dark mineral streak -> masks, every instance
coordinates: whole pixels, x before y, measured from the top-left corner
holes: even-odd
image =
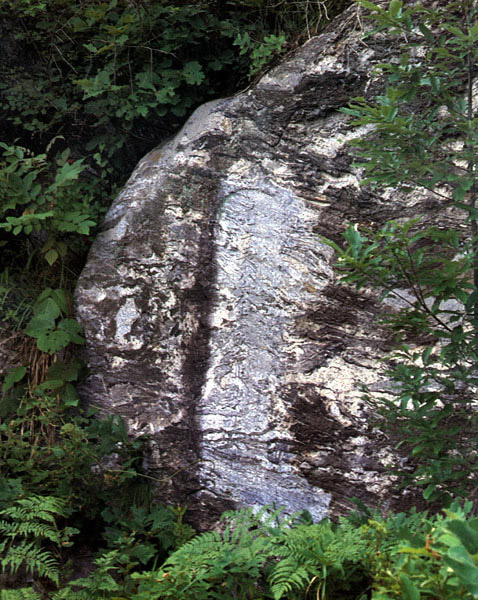
[[[382,473],[391,453],[385,436],[370,428],[359,385],[363,382],[387,389],[376,360],[389,348],[389,339],[377,324],[378,304],[370,294],[357,294],[336,284],[331,250],[321,241],[321,234],[339,241],[346,222],[381,222],[395,214],[416,214],[417,207],[403,200],[388,204],[359,186],[359,174],[351,168],[346,141],[359,134],[339,111],[351,98],[378,87],[370,72],[374,61],[382,59],[383,47],[363,44],[355,6],[270,72],[252,89],[233,98],[211,102],[198,109],[175,138],[144,157],[110,210],[81,277],[76,294],[77,309],[87,337],[86,357],[92,373],[81,391],[85,399],[125,418],[132,433],[150,435],[147,471],[159,480],[158,495],[162,500],[190,504],[192,519],[205,526],[223,509],[241,505],[283,504],[291,511],[307,509],[317,518],[346,509],[350,495],[384,506],[393,506],[392,481]]]

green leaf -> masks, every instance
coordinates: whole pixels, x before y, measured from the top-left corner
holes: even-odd
[[[8,371],[4,379],[4,382],[2,386],[2,392],[5,393],[13,387],[17,383],[22,380],[25,375],[27,371],[26,367],[22,366],[18,366],[9,370]]]
[[[67,291],[60,288],[51,291],[51,297],[60,309],[62,314],[66,315],[70,314],[71,311],[70,296]]]
[[[427,486],[423,492],[423,496],[425,500],[431,500],[438,486],[434,483],[432,483]]]
[[[36,317],[41,317],[54,320],[60,316],[61,312],[60,308],[53,298],[50,297],[40,302],[36,301],[34,308],[34,312]]]
[[[68,162],[63,165],[61,169],[57,173],[55,177],[55,186],[60,186],[64,184],[69,181],[78,179],[79,175],[86,168],[83,164],[83,159],[79,159],[81,160],[77,160],[71,164]]]
[[[38,348],[44,352],[51,354],[54,354],[68,345],[70,341],[70,335],[66,332],[58,329],[56,330],[47,330],[37,336],[37,342]]]
[[[55,320],[52,318],[41,316],[34,316],[30,321],[25,329],[25,334],[31,337],[37,338],[41,336],[46,332],[54,329],[55,325]]]
[[[61,397],[66,406],[73,407],[78,406],[80,399],[78,395],[74,386],[70,383],[65,385],[65,386],[61,393]]]
[[[52,249],[47,252],[44,254],[46,260],[51,267],[56,261],[59,257],[59,253],[54,249]]]
[[[400,576],[401,585],[402,593],[402,600],[420,600],[420,593],[415,584],[411,581],[407,575],[401,573]]]
[[[132,555],[139,560],[141,564],[146,565],[151,558],[157,553],[153,545],[147,544],[141,544],[133,549]]]
[[[451,548],[443,558],[444,562],[452,569],[464,586],[472,595],[476,600],[478,597],[478,568],[474,563],[471,557],[463,546]]]
[[[422,22],[421,21],[418,25],[419,31],[423,34],[425,38],[428,43],[433,42],[434,38],[434,37],[430,29]]]
[[[474,518],[467,522],[459,520],[451,520],[448,524],[448,529],[454,533],[458,537],[460,541],[471,554],[478,554],[478,518]]]
[[[64,383],[65,383],[63,379],[55,379],[51,378],[41,384],[40,389],[43,390],[57,390],[62,387],[63,387]]]
[[[201,65],[196,61],[190,61],[185,64],[182,70],[183,77],[189,85],[199,85],[205,80],[205,76],[202,69]]]
[[[401,0],[391,0],[388,11],[390,15],[393,18],[397,18],[395,17],[400,16],[403,3]]]
[[[151,71],[142,71],[144,72],[137,73],[135,77],[136,81],[141,89],[150,90],[155,91],[155,86],[152,81],[152,75]]]
[[[58,323],[58,330],[68,335],[70,342],[77,344],[84,344],[85,340],[83,336],[83,330],[81,325],[74,319],[64,319]]]
[[[358,3],[363,7],[376,12],[384,12],[382,8],[377,5],[374,4],[368,0],[358,0]]]
[[[45,379],[47,381],[56,379],[68,382],[76,381],[78,378],[80,373],[83,368],[81,361],[77,359],[73,359],[70,363],[66,363],[63,361],[57,361],[51,365],[48,369]]]
[[[84,221],[79,223],[77,227],[76,228],[77,233],[84,235],[89,235],[91,227],[92,227],[96,226],[96,222],[90,220],[86,220]]]

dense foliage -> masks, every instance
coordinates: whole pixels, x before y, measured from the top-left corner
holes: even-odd
[[[337,10],[342,2],[279,2],[245,0],[226,2],[203,0],[187,3],[180,1],[108,0],[103,2],[80,0],[69,2],[62,0],[3,0],[0,4],[0,31],[3,51],[0,61],[0,115],[3,133],[0,148],[0,236],[4,243],[3,266],[20,252],[25,263],[32,252],[32,233],[41,233],[39,251],[50,265],[65,258],[69,250],[82,256],[89,237],[127,174],[143,154],[173,132],[197,105],[212,97],[232,93],[267,67],[277,56],[314,31],[324,22],[327,10]],[[23,243],[12,244],[12,234]]]
[[[313,524],[307,513],[285,518],[279,511],[265,508],[256,514],[251,509],[223,514],[220,531],[208,532],[186,541],[191,532],[165,508],[156,508],[151,513],[134,507],[127,522],[119,521],[106,537],[108,548],[100,552],[91,575],[65,583],[57,592],[41,591],[40,577],[34,587],[0,591],[0,600],[102,600],[157,600],[169,598],[176,600],[271,600],[313,598],[321,600],[419,600],[426,597],[444,600],[470,600],[478,598],[478,518],[468,516],[471,506],[470,502],[462,509],[457,503],[440,516],[429,516],[425,513],[397,514],[384,518],[378,513],[356,512],[336,523],[326,520]],[[0,531],[5,537],[0,550],[9,549],[2,562],[16,569],[22,561],[26,569],[57,584],[60,575],[58,557],[62,545],[70,545],[78,530],[58,525],[58,520],[64,513],[65,505],[56,498],[31,496],[18,501],[0,515]],[[163,552],[169,548],[177,548],[165,562]],[[159,558],[163,564],[154,567]]]
[[[395,429],[410,451],[412,469],[401,474],[406,484],[422,485],[426,499],[444,499],[448,506],[442,515],[415,513],[383,516],[366,508],[339,520],[313,523],[307,513],[289,517],[272,508],[226,513],[216,531],[197,535],[185,521],[186,508],[155,505],[142,466],[142,439],[131,441],[120,418],[98,419],[93,406],[83,411],[74,386],[85,372],[73,349],[85,341],[72,313],[71,289],[91,237],[115,191],[140,155],[170,133],[199,102],[247,84],[281,53],[315,31],[329,11],[341,9],[343,3],[304,0],[172,1],[120,0],[3,0],[0,4],[0,31],[5,50],[0,58],[0,116],[5,126],[0,148],[0,287],[1,327],[20,341],[23,359],[4,377],[0,412],[0,600],[69,600],[240,599],[399,600],[478,598],[478,519],[472,515],[472,503],[452,501],[452,496],[466,496],[476,479],[475,387],[476,383],[478,282],[476,220],[476,124],[472,84],[478,37],[474,2],[464,0],[431,10],[392,0],[385,10],[365,0],[358,0],[373,16],[377,34],[405,36],[401,60],[378,67],[390,82],[384,94],[373,100],[357,99],[347,111],[359,125],[375,126],[359,149],[368,184],[430,190],[461,211],[467,231],[420,226],[420,220],[391,222],[378,231],[349,227],[344,248],[336,246],[345,283],[380,288],[386,295],[401,295],[408,307],[383,316],[399,337],[390,372],[397,394],[382,398],[367,397],[385,416],[379,427]],[[89,554],[89,574],[78,578],[77,559],[86,546]],[[405,344],[406,335],[427,340],[418,351]]]
[[[381,290],[382,297],[395,301],[395,308],[385,307],[383,320],[396,335],[396,347],[390,358],[391,389],[389,395],[381,397],[368,393],[367,398],[384,416],[379,426],[394,431],[411,457],[406,469],[401,471],[402,482],[423,488],[424,499],[448,502],[455,496],[474,497],[478,474],[476,395],[478,380],[476,370],[478,355],[478,211],[478,134],[476,112],[475,66],[478,59],[478,9],[475,2],[464,0],[429,9],[419,5],[406,8],[401,0],[393,0],[385,10],[365,0],[361,4],[370,10],[376,27],[372,35],[386,34],[400,37],[403,50],[398,60],[378,65],[377,70],[388,79],[385,91],[371,102],[358,97],[345,112],[353,117],[356,125],[369,127],[369,134],[356,143],[366,182],[378,188],[386,187],[411,193],[424,190],[436,199],[448,216],[454,215],[455,226],[429,225],[426,217],[391,221],[379,229],[350,226],[347,231],[345,249],[335,245],[343,280],[358,287],[368,286]]]

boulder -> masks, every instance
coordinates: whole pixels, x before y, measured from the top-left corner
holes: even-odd
[[[384,38],[363,43],[358,7],[350,7],[322,33],[291,54],[250,89],[231,98],[211,102],[197,109],[177,136],[145,156],[110,209],[78,283],[75,305],[87,337],[85,355],[91,374],[80,391],[86,401],[125,418],[132,435],[147,434],[149,441],[145,465],[148,475],[156,479],[159,500],[189,505],[192,520],[204,527],[224,509],[246,505],[283,504],[290,512],[307,509],[316,519],[348,510],[351,496],[388,509],[404,503],[384,469],[393,456],[387,437],[371,425],[371,414],[362,400],[361,384],[388,389],[378,359],[391,348],[389,335],[377,325],[379,305],[374,296],[337,285],[332,250],[322,241],[322,235],[339,241],[347,223],[381,223],[395,215],[418,214],[422,201],[387,200],[361,187],[359,173],[352,167],[347,141],[359,134],[339,110],[354,96],[375,93],[378,85],[371,68],[395,50]]]

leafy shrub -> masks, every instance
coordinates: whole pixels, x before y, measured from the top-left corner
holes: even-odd
[[[368,599],[379,600],[414,600],[427,597],[445,600],[470,600],[477,597],[477,587],[476,518],[467,518],[471,503],[462,508],[456,503],[443,516],[429,517],[426,513],[396,514],[384,518],[378,513],[352,514],[335,525],[326,519],[317,524],[289,518],[277,521],[277,513],[274,519],[257,520],[250,510],[225,514],[223,523],[224,531],[205,533],[189,542],[170,557],[159,571],[136,575],[140,587],[131,600],[214,598],[224,600],[232,598],[263,599],[268,598],[293,600],[309,596],[324,600]]]
[[[182,521],[185,510],[180,508],[175,509],[154,504],[150,508],[133,506],[126,511],[105,509],[103,516],[108,525],[102,535],[108,547],[99,551],[94,570],[86,577],[71,581],[54,597],[81,600],[90,600],[97,597],[103,598],[116,597],[130,597],[136,588],[136,582],[131,575],[134,570],[139,568],[154,567],[166,558],[170,549],[177,548],[195,534],[194,530]]]
[[[107,499],[115,499],[119,489],[137,476],[136,468],[140,460],[141,440],[129,442],[124,424],[119,417],[112,417],[102,420],[76,415],[57,397],[39,391],[30,396],[3,400],[0,404],[0,500],[2,485],[6,491],[13,485],[23,493],[51,495],[68,500],[71,511],[81,511],[83,515],[92,517],[99,513]],[[115,455],[121,467],[110,469],[104,464],[105,458]]]
[[[149,129],[156,122],[160,131],[169,130],[160,117],[176,117],[176,124],[196,105],[222,90],[231,89],[232,77],[239,81],[247,71],[249,55],[263,45],[268,32],[267,18],[256,18],[266,10],[261,6],[251,2],[228,3],[219,10],[213,2],[132,3],[125,0],[111,0],[101,3],[78,1],[70,3],[51,0],[47,2],[15,3],[3,7],[4,17],[10,19],[17,38],[35,64],[36,73],[27,64],[6,68],[0,90],[3,96],[0,106],[17,132],[31,131],[42,137],[61,134],[71,140],[66,146],[75,147],[75,139],[82,140],[87,152],[97,160],[90,165],[96,170],[104,156],[119,171],[124,170],[126,156],[120,156],[125,144],[138,145],[135,131],[140,132],[147,117]],[[240,56],[234,51],[233,42],[241,32],[248,32],[250,42]],[[266,53],[255,63],[264,65],[283,44],[273,47],[266,41]],[[156,136],[151,145],[160,141]]]
[[[362,565],[363,559],[370,547],[370,543],[363,535],[363,530],[344,519],[338,525],[326,520],[318,524],[305,523],[291,528],[285,528],[274,538],[272,555],[279,557],[280,561],[275,564],[269,576],[270,589],[274,599],[303,597],[304,591],[311,591],[313,587],[317,598],[355,598],[357,589],[368,582]]]
[[[210,97],[229,93],[243,83],[248,71],[254,75],[289,44],[299,38],[306,37],[347,3],[343,1],[287,1],[279,2],[242,0],[222,3],[204,0],[187,3],[176,0],[169,3],[119,0],[101,2],[48,0],[27,2],[4,2],[0,8],[0,15],[7,19],[14,32],[18,45],[29,59],[9,66],[6,60],[0,86],[0,108],[26,146],[28,132],[34,132],[37,141],[62,134],[66,147],[89,153],[88,161],[93,171],[107,164],[118,175],[135,162],[144,151],[162,139],[170,129],[168,122],[178,123],[192,108]],[[156,127],[158,133],[152,138],[149,132]],[[241,46],[239,54],[235,49],[234,44]]]
[[[165,563],[159,571],[136,576],[139,582],[138,593],[134,596],[135,600],[144,600],[154,598],[196,599],[223,598],[244,598],[261,597],[256,595],[259,586],[261,595],[264,585],[262,570],[271,554],[272,543],[270,533],[277,521],[278,513],[267,514],[266,508],[255,516],[251,508],[243,511],[227,513],[222,516],[221,531],[210,531],[189,541],[176,551]]]
[[[453,2],[430,8],[418,4],[406,7],[401,0],[392,0],[385,9],[366,0],[358,0],[368,10],[375,28],[369,35],[381,32],[400,37],[404,42],[399,60],[378,65],[377,69],[386,79],[386,91],[369,101],[364,98],[356,98],[344,112],[352,116],[355,125],[368,127],[369,134],[354,142],[366,182],[376,188],[389,187],[406,191],[427,190],[447,212],[453,204],[463,221],[456,228],[423,226],[420,219],[391,221],[377,231],[352,225],[346,231],[344,249],[330,242],[338,254],[342,281],[360,288],[366,286],[379,289],[384,297],[397,300],[404,307],[399,310],[384,308],[384,322],[397,336],[396,348],[392,353],[389,373],[393,386],[387,398],[367,392],[365,399],[378,408],[383,418],[378,427],[393,431],[409,454],[410,460],[406,469],[400,471],[403,483],[421,487],[425,500],[449,502],[455,496],[474,497],[478,472],[476,422],[476,378],[478,311],[477,130],[475,124],[474,65],[477,59],[478,28],[476,24],[477,8],[474,2]]]
[[[344,521],[338,527],[326,520],[318,524],[307,523],[302,516],[279,518],[280,511],[270,511],[266,508],[257,514],[250,509],[226,513],[222,517],[221,531],[212,531],[195,538],[183,546],[172,555],[158,572],[136,576],[140,583],[138,593],[132,598],[139,600],[158,598],[192,599],[227,598],[302,598],[304,593],[314,588],[318,598],[339,598],[343,600],[356,597],[357,585],[364,577],[359,564],[370,544],[363,536],[361,528]]]
[[[455,503],[441,515],[430,516],[426,513],[394,514],[383,517],[377,512],[353,513],[334,524],[327,520],[315,524],[302,516],[281,518],[278,512],[265,508],[256,516],[250,509],[225,513],[219,531],[206,532],[182,545],[164,563],[160,569],[131,571],[149,563],[153,558],[150,549],[155,533],[147,540],[147,527],[140,535],[145,537],[139,545],[131,527],[154,522],[157,516],[166,536],[170,535],[172,522],[163,508],[153,509],[152,520],[145,512],[132,515],[136,525],[127,523],[122,540],[114,534],[110,546],[95,560],[95,569],[88,577],[74,580],[48,595],[48,600],[114,600],[158,600],[165,597],[180,600],[205,599],[228,600],[232,598],[248,600],[298,600],[308,596],[323,600],[414,600],[428,598],[472,600],[478,598],[478,518],[469,516],[472,504],[468,502],[463,507]],[[33,588],[1,593],[0,599],[36,598]],[[38,526],[25,524],[26,536]]]
[[[90,229],[98,223],[91,218],[99,216],[93,214],[93,203],[78,179],[84,168],[82,160],[69,160],[69,150],[65,151],[56,160],[56,168],[52,169],[51,161],[47,161],[47,154],[36,155],[21,146],[10,146],[0,141],[0,146],[3,150],[3,156],[0,165],[0,185],[1,215],[5,220],[0,222],[0,228],[17,236],[22,233],[26,235],[43,230],[49,232],[49,236],[41,251],[48,263],[52,264],[67,252],[67,246],[60,238],[61,234],[72,233],[83,235],[90,235]]]

